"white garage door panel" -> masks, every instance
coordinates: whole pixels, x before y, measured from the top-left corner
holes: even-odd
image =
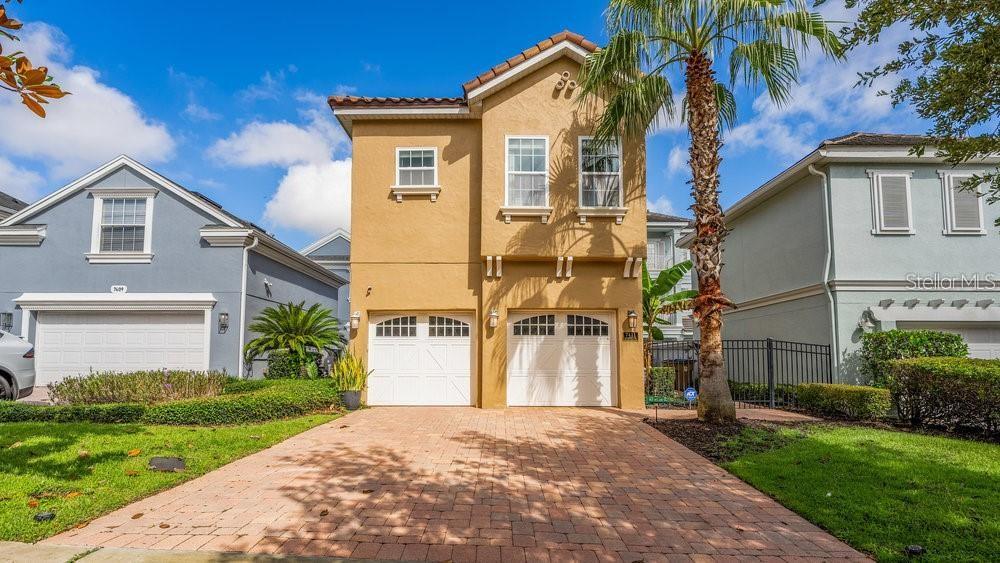
[[[969,350],[969,356],[974,358],[995,359],[1000,358],[1000,324],[984,323],[970,323],[954,322],[950,323],[916,322],[897,322],[897,328],[905,330],[934,330],[959,334],[967,343]]]
[[[368,403],[372,405],[471,405],[471,316],[450,314],[405,314],[372,316],[369,343],[369,366],[373,371],[368,380]],[[468,336],[431,336],[431,317],[438,319],[446,318],[467,325],[449,328],[450,333],[463,330]],[[379,334],[378,325],[387,322],[383,333]]]
[[[178,369],[205,370],[207,365],[205,318],[204,312],[161,313],[157,312],[123,312],[119,313],[89,312],[84,313],[40,312],[38,318],[36,345],[36,370],[40,385],[72,375],[86,374],[92,371],[132,371],[150,369]]]
[[[528,313],[512,314],[508,326],[508,404],[512,406],[612,406],[616,403],[613,382],[613,333],[611,329],[611,315],[604,313],[581,313],[576,311],[555,313]],[[606,324],[603,334],[571,335],[568,320],[570,315],[587,317],[588,322],[598,321]],[[534,323],[539,329],[530,328],[527,334],[515,334],[515,323],[527,319],[540,319]],[[550,324],[545,317],[553,317]]]

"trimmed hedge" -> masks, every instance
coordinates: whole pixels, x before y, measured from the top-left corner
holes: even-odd
[[[897,360],[890,363],[890,375],[887,383],[900,418],[915,426],[927,424],[943,426],[950,429],[957,427],[971,427],[983,429],[988,433],[1000,433],[1000,360],[944,357]]]
[[[769,386],[765,383],[740,382],[729,379],[728,383],[732,397],[736,401],[759,403],[767,403],[770,399]],[[775,385],[775,396],[776,402],[780,403],[791,402],[794,398],[795,385],[781,383]]]
[[[267,369],[265,375],[266,379],[286,379],[315,378],[318,374],[318,370],[314,370],[312,374],[309,373],[309,365],[317,365],[322,355],[312,352],[308,353],[311,361],[302,362],[296,357],[285,350],[276,350],[268,353],[267,364]]]
[[[649,367],[646,379],[646,395],[653,396],[666,396],[673,395],[675,390],[675,378],[676,376],[674,367]]]
[[[339,392],[326,380],[277,380],[273,381],[234,381],[227,384],[222,396],[179,400],[151,405],[134,404],[64,405],[45,406],[11,402],[0,403],[0,422],[83,422],[106,423],[142,423],[176,425],[227,425],[260,422],[303,415],[339,406]]]
[[[895,329],[887,331],[862,334],[861,364],[860,371],[869,378],[871,385],[878,387],[885,387],[889,374],[889,362],[900,359],[923,357],[967,357],[969,348],[960,335],[930,330],[904,330]]]
[[[857,420],[873,420],[888,417],[892,405],[889,390],[880,388],[853,385],[813,383],[815,384],[803,384],[796,386],[796,404],[798,408],[810,413],[822,416],[842,417]]]

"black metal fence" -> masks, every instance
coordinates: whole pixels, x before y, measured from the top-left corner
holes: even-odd
[[[793,405],[795,400],[794,386],[805,383],[832,383],[831,349],[828,345],[783,341],[768,338],[760,340],[723,340],[723,353],[730,389],[739,407],[766,407],[777,408]],[[689,387],[698,387],[698,359],[700,343],[696,341],[666,341],[652,343],[652,366],[673,368],[674,378],[673,392],[678,393]],[[647,377],[647,396],[661,398],[669,394],[669,390],[655,388],[658,384]]]

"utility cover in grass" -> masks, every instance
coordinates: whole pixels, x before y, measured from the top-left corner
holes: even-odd
[[[169,472],[180,472],[186,469],[185,461],[181,458],[177,457],[151,457],[149,464],[149,469],[151,470]]]

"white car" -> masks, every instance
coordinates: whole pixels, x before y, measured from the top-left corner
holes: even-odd
[[[17,336],[0,330],[0,400],[14,400],[31,394],[35,383],[34,356],[34,348],[32,344]]]

